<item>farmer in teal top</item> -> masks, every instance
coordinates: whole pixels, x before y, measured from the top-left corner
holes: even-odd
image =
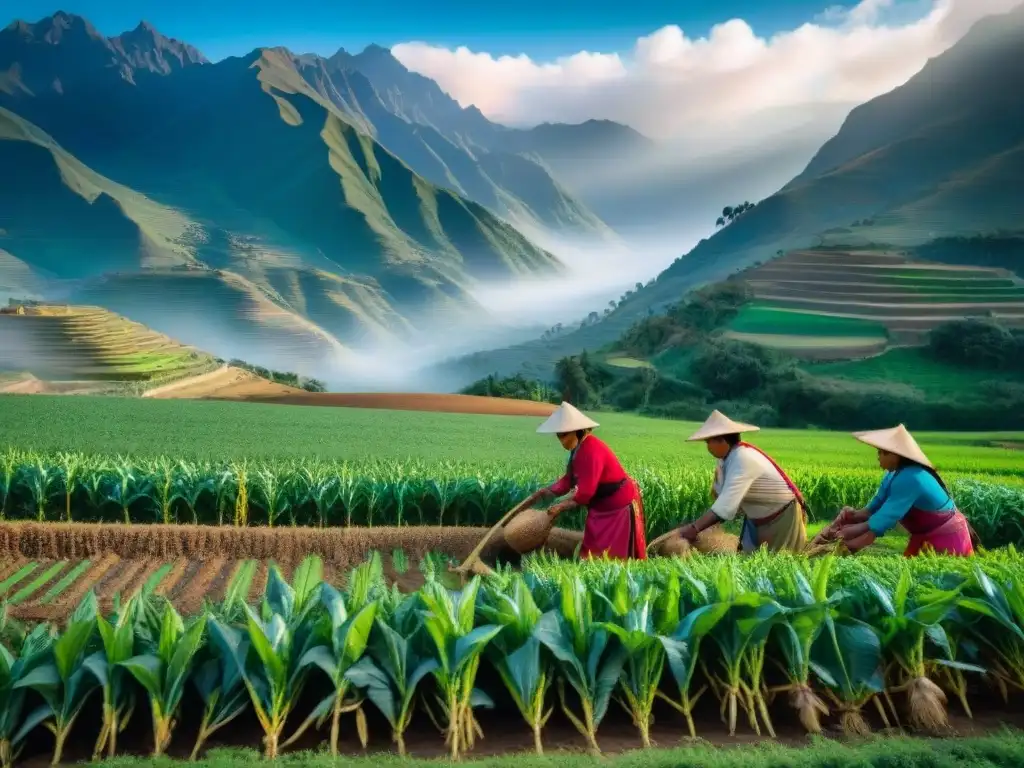
[[[852,552],[868,546],[899,523],[911,534],[909,544],[904,554],[909,557],[919,554],[926,545],[935,552],[959,555],[970,555],[974,553],[973,532],[966,519],[958,510],[945,484],[930,461],[904,426],[900,425],[895,428],[854,434],[857,439],[877,449],[880,466],[886,471],[879,489],[873,499],[862,509],[844,508],[829,528],[830,537],[840,536]]]

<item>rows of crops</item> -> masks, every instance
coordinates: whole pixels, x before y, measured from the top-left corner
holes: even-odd
[[[481,708],[512,706],[542,752],[545,723],[557,707],[597,753],[599,728],[613,704],[627,711],[647,747],[654,706],[660,702],[674,710],[680,734],[696,735],[693,708],[702,696],[715,697],[730,734],[740,729],[775,735],[769,703],[783,693],[805,729],[813,734],[835,718],[846,733],[863,734],[874,721],[933,733],[946,726],[950,699],[970,714],[971,697],[987,686],[1005,698],[1024,689],[1024,559],[1012,551],[965,560],[932,557],[805,560],[786,556],[710,557],[625,564],[533,559],[522,573],[506,569],[455,592],[431,576],[420,590],[407,594],[386,587],[379,555],[356,567],[342,589],[324,580],[323,563],[317,556],[305,559],[288,579],[271,566],[264,593],[254,609],[240,585],[196,616],[183,616],[166,600],[146,590],[106,612],[90,592],[61,631],[42,623],[28,633],[5,624],[0,655],[0,766],[13,765],[32,730],[45,725],[54,735],[53,760],[58,764],[70,739],[95,745],[95,755],[116,755],[118,736],[148,709],[154,754],[163,754],[179,736],[175,724],[193,700],[203,715],[192,749],[198,755],[212,736],[248,711],[262,728],[265,756],[274,758],[310,730],[323,728],[332,753],[337,754],[342,723],[354,718],[360,741],[368,741],[368,708],[385,719],[400,754],[415,713],[421,710],[440,726],[453,759],[469,751],[483,734],[475,713]],[[86,733],[78,718],[88,705],[103,709],[98,733]],[[478,687],[487,671],[497,673],[487,691]]]
[[[454,462],[340,462],[311,459],[290,461],[189,461],[167,457],[152,459],[87,455],[72,453],[39,454],[10,450],[0,454],[0,519],[55,521],[289,526],[484,525],[495,523],[506,511],[539,486],[554,479],[516,465],[497,465],[487,470]],[[656,535],[703,513],[710,502],[709,467],[689,464],[652,467],[641,465],[630,469],[642,488],[649,534]],[[961,478],[952,483],[954,498],[989,546],[1024,542],[1024,487],[999,485]],[[812,520],[830,519],[843,504],[863,505],[875,491],[880,478],[878,471],[829,467],[827,471],[803,467],[790,472],[808,500]],[[564,524],[580,524],[580,514]]]

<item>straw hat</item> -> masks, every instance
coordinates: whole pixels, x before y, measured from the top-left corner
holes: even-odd
[[[597,422],[593,421],[569,403],[563,402],[551,415],[547,420],[538,427],[537,432],[543,434],[551,434],[575,432],[579,430],[589,429],[599,426]]]
[[[868,445],[897,455],[933,469],[933,465],[904,425],[900,424],[896,427],[887,429],[853,433],[856,439]]]
[[[715,409],[704,424],[694,434],[687,438],[688,442],[704,441],[709,439],[726,435],[759,431],[759,427],[734,421]]]

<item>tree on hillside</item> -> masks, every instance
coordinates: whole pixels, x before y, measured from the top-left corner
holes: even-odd
[[[756,206],[748,201],[745,201],[737,206],[726,206],[722,211],[722,215],[716,220],[716,228],[724,227],[731,223],[744,214]]]
[[[585,407],[594,399],[594,390],[588,379],[585,371],[578,358],[572,356],[561,358],[555,366],[556,383],[561,393],[563,401],[569,402],[579,407]]]

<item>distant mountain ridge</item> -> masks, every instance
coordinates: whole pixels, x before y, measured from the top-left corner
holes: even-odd
[[[621,335],[633,322],[675,303],[695,288],[721,280],[785,252],[820,246],[864,247],[881,245],[914,250],[936,240],[1021,231],[1024,216],[1024,63],[1024,3],[1006,14],[983,18],[956,44],[931,60],[905,84],[854,109],[834,137],[826,141],[800,174],[733,222],[701,242],[597,324],[547,340],[477,354],[442,367],[461,383],[493,372],[546,374],[558,357],[600,347]],[[966,250],[963,263],[971,264],[976,255]],[[942,260],[954,263],[948,252]]]
[[[36,96],[51,90],[59,93],[81,81],[103,77],[134,82],[136,73],[143,71],[166,74],[191,66],[210,63],[194,46],[164,36],[146,22],[141,22],[135,29],[110,38],[103,36],[87,19],[63,12],[33,23],[15,21],[0,31],[0,73],[6,73],[6,77],[0,80],[0,90],[12,94],[16,90]]]
[[[487,311],[472,298],[476,284],[559,273],[565,265],[452,185],[433,185],[345,113],[326,90],[312,87],[299,58],[281,49],[265,49],[211,65],[195,51],[142,25],[134,33],[106,39],[83,19],[58,15],[48,23],[10,25],[0,37],[0,211],[0,284],[12,291],[99,305],[214,352],[313,374],[324,359],[344,358],[349,348],[410,343],[428,331],[424,321],[487,329]],[[503,189],[495,199],[526,207]]]

